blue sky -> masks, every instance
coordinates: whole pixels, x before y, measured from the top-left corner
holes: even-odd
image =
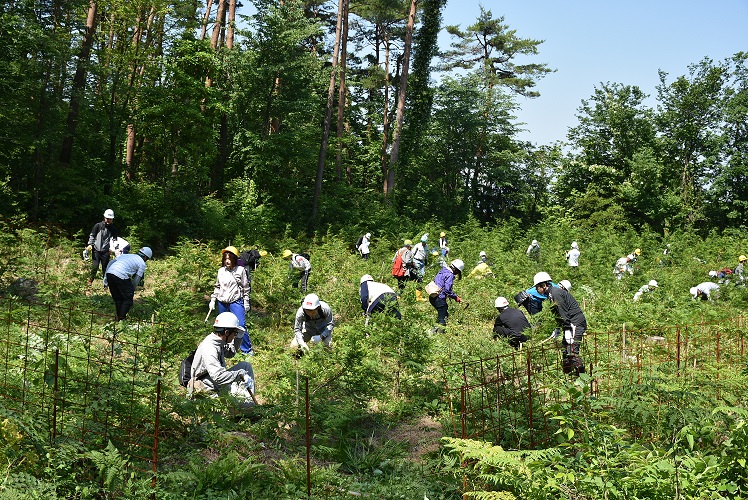
[[[510,29],[516,29],[519,37],[546,40],[539,48],[540,54],[534,58],[535,62],[544,62],[558,71],[547,76],[536,86],[542,96],[535,99],[518,98],[518,117],[528,131],[521,134],[519,138],[541,145],[565,139],[567,129],[577,123],[576,112],[582,100],[590,98],[596,85],[607,82],[638,86],[651,97],[648,105],[654,106],[659,68],[670,74],[668,82],[688,72],[688,65],[709,57],[717,63],[740,51],[748,51],[748,0],[727,0],[711,2],[687,0],[630,0],[626,2],[541,0],[527,1],[485,0],[481,3],[463,0],[448,0],[443,21],[444,25],[457,24],[464,28],[474,23],[479,14],[481,4],[497,18],[503,16]],[[439,44],[446,50],[451,38],[444,31]]]

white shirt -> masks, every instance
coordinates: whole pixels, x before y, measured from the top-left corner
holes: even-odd
[[[311,263],[306,258],[299,254],[293,254],[291,258],[290,264],[291,268],[298,270],[304,271],[311,270]]]
[[[364,236],[361,243],[358,248],[358,249],[361,254],[368,254],[369,252],[370,240],[365,236]]]
[[[222,303],[229,304],[242,299],[245,310],[249,309],[250,286],[247,274],[243,266],[236,266],[230,271],[226,266],[222,266],[218,271],[213,293],[211,297],[215,298]]]
[[[577,248],[572,248],[567,252],[566,256],[568,263],[569,267],[579,267],[579,260],[580,252]]]
[[[414,246],[413,251],[413,259],[422,262],[426,261],[427,257],[427,244],[423,242],[420,242]]]
[[[710,298],[710,294],[712,291],[719,290],[719,285],[715,283],[711,282],[704,282],[699,284],[696,288],[704,294],[708,298]]]

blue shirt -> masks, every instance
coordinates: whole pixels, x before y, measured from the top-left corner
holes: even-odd
[[[441,288],[437,298],[444,299],[450,297],[456,300],[457,296],[452,289],[455,277],[454,273],[447,267],[443,267],[437,274],[434,279],[434,283]]]
[[[131,279],[136,287],[143,277],[146,270],[146,262],[137,254],[123,254],[116,259],[110,262],[106,270],[106,274],[111,274],[125,280]]]
[[[537,305],[540,310],[542,310],[542,302],[550,297],[549,295],[545,295],[538,292],[534,286],[527,289],[526,292],[530,297]],[[558,288],[558,285],[552,282],[552,287]]]

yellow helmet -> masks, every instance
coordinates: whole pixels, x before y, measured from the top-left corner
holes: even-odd
[[[413,244],[411,240],[410,239],[406,239],[405,241],[404,239],[404,245],[407,246],[412,246]]]
[[[265,257],[269,254],[268,253],[267,251],[263,249],[264,250],[259,250],[259,253],[261,257]]]
[[[740,261],[738,262],[743,262],[747,260],[748,260],[748,257],[744,256],[746,255],[740,255],[738,259]]]
[[[638,248],[637,249],[636,248],[634,252],[638,257],[641,253],[641,250],[642,249]]]
[[[282,254],[282,258],[286,258],[290,257],[293,253],[291,250],[287,249],[285,250],[284,250]]]
[[[440,233],[440,237],[445,237],[446,235],[447,234],[443,231],[441,232]]]
[[[238,258],[239,256],[239,252],[236,247],[232,246],[227,246],[227,247],[223,249],[221,253],[222,255],[228,252],[232,254]]]

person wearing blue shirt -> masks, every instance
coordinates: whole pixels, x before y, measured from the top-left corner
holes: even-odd
[[[117,321],[124,320],[133,304],[135,289],[143,278],[146,270],[146,263],[152,256],[152,250],[148,247],[143,247],[135,254],[124,254],[110,262],[106,270],[104,281],[104,286],[108,286],[111,295],[115,303]]]
[[[521,303],[527,310],[530,315],[534,315],[542,311],[543,301],[549,298],[548,294],[539,290],[539,285],[544,283],[549,282],[551,287],[558,287],[558,284],[553,283],[547,272],[540,272],[534,275],[533,283],[535,284],[524,292],[529,296],[525,301]]]
[[[435,284],[439,287],[439,292],[434,296],[430,296],[429,300],[431,304],[437,311],[438,317],[437,321],[438,325],[434,328],[435,333],[441,332],[446,324],[446,320],[449,315],[447,302],[447,298],[451,298],[459,304],[462,300],[453,290],[453,284],[456,275],[461,279],[464,268],[464,262],[459,259],[454,259],[448,267],[443,267],[437,274],[434,279]]]

